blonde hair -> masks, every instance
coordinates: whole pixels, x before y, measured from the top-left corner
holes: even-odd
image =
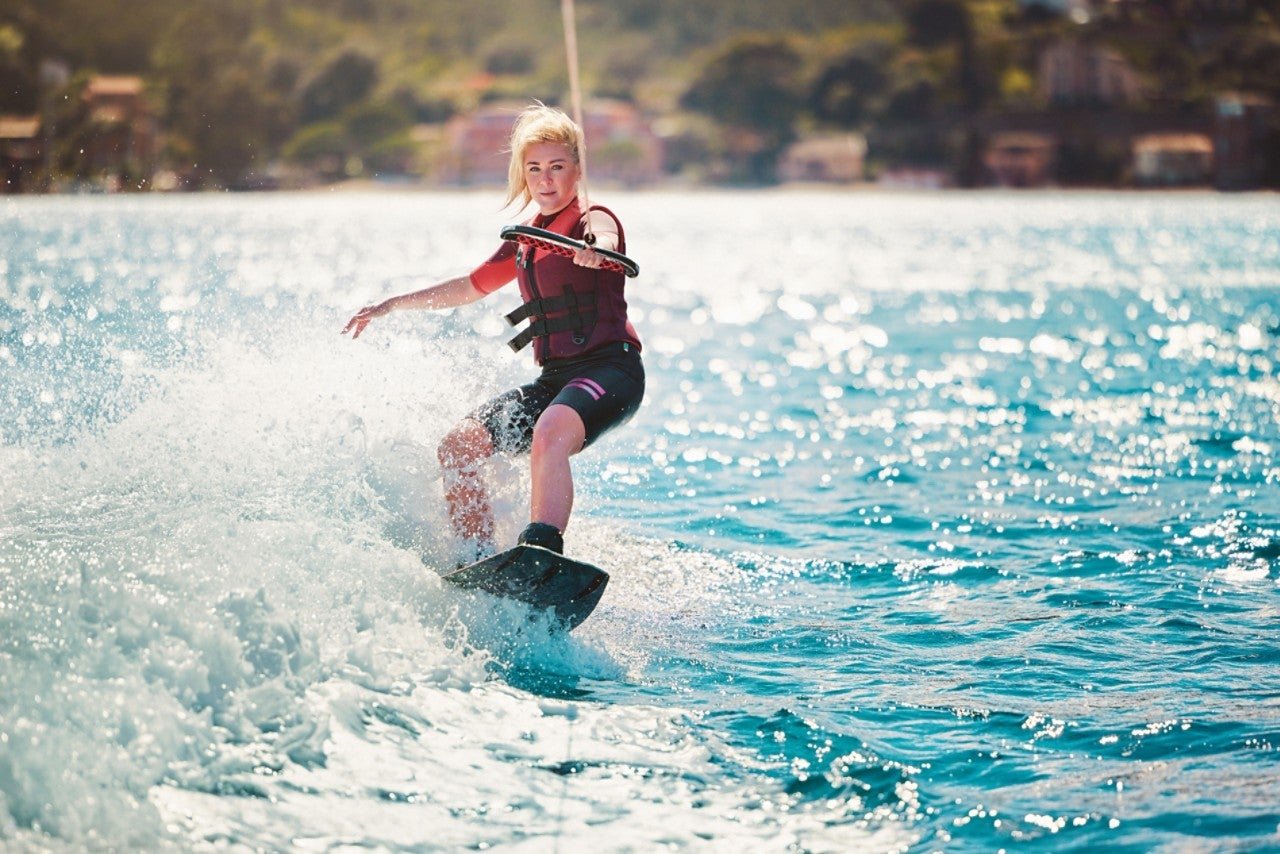
[[[532,201],[524,175],[524,157],[529,146],[540,143],[553,143],[566,145],[575,164],[579,164],[584,140],[583,131],[573,119],[563,112],[536,101],[522,111],[515,122],[510,137],[510,155],[506,206],[520,199],[522,207]]]

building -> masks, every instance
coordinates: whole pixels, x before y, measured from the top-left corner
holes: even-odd
[[[1207,184],[1213,174],[1214,148],[1212,140],[1204,134],[1182,133],[1178,134],[1147,134],[1136,137],[1132,144],[1134,181],[1146,186],[1190,186]]]
[[[442,149],[437,162],[437,176],[443,183],[466,185],[497,185],[505,183],[507,175],[507,149],[512,124],[520,108],[514,105],[488,106],[470,114],[456,116],[445,125]]]
[[[983,152],[983,163],[995,184],[1005,187],[1034,187],[1046,185],[1052,176],[1058,142],[1055,137],[1048,134],[1028,132],[1007,132],[994,135]]]
[[[1259,186],[1266,171],[1268,156],[1275,157],[1274,147],[1277,142],[1274,131],[1276,110],[1274,102],[1262,96],[1239,93],[1225,93],[1216,97],[1214,115],[1214,158],[1215,166],[1214,183],[1217,188],[1226,190],[1245,189]]]
[[[661,142],[651,125],[633,104],[621,101],[600,100],[585,107],[583,119],[588,151],[589,179],[629,186],[637,186],[655,183],[663,176],[663,151]]]
[[[936,190],[953,186],[953,180],[949,172],[941,168],[926,166],[899,166],[886,169],[879,174],[876,180],[877,186],[885,189],[902,190]]]
[[[588,177],[590,182],[619,183],[632,186],[656,182],[662,175],[662,147],[659,139],[634,106],[617,100],[590,103],[584,110],[583,122],[586,137]],[[523,103],[490,104],[472,113],[455,117],[446,124],[443,142],[436,166],[436,177],[444,183],[467,185],[502,185],[507,181],[509,134]]]
[[[1137,74],[1123,57],[1115,51],[1105,47],[1088,45],[1074,40],[1063,40],[1046,48],[1040,55],[1038,81],[1042,97],[1052,105],[1122,105],[1136,102],[1141,94]]]
[[[41,180],[44,148],[41,132],[41,122],[38,116],[0,116],[0,193],[8,194],[31,191],[39,188]]]
[[[1024,9],[1036,7],[1049,13],[1067,16],[1076,23],[1081,24],[1087,23],[1094,15],[1094,0],[1019,0],[1019,5]]]
[[[96,76],[87,83],[81,95],[89,129],[84,152],[86,172],[107,174],[122,180],[134,181],[147,177],[153,171],[158,150],[158,126],[145,97],[143,79],[136,77]]]
[[[859,181],[863,178],[867,144],[865,138],[857,134],[844,134],[835,136],[816,137],[798,141],[787,148],[780,159],[778,167],[779,178],[785,182],[818,182],[849,183]]]

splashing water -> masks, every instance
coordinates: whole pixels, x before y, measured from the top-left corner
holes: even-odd
[[[627,291],[645,346],[650,395],[638,417],[575,461],[580,497],[568,549],[613,574],[601,608],[571,636],[517,605],[445,588],[433,572],[453,560],[433,447],[477,401],[528,378],[532,367],[500,345],[509,293],[453,312],[395,315],[351,343],[336,332],[360,304],[468,270],[492,249],[504,217],[489,194],[15,199],[0,205],[0,841],[21,849],[195,846],[645,849],[659,846],[825,850],[1052,845],[1198,848],[1277,845],[1280,648],[1276,646],[1278,519],[1280,209],[1266,196],[704,193],[612,196],[645,274]],[[527,473],[518,459],[491,467],[501,536],[514,539],[528,501]]]

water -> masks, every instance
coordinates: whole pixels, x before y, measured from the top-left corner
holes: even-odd
[[[265,849],[742,850],[1252,849],[1280,846],[1280,640],[1280,380],[1280,207],[1270,195],[612,194],[643,272],[629,289],[648,359],[649,396],[638,417],[578,460],[579,504],[568,549],[614,574],[597,614],[569,637],[510,604],[445,589],[430,570],[449,561],[433,445],[474,402],[529,376],[528,361],[502,346],[511,293],[445,314],[395,315],[353,343],[337,332],[362,303],[466,270],[490,251],[505,217],[492,194],[11,199],[0,208],[0,847],[17,850],[261,848]],[[522,465],[499,463],[491,470],[504,538],[521,528],[529,487]]]

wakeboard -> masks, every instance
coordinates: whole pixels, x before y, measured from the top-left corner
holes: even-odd
[[[571,630],[581,624],[591,613],[601,598],[609,578],[607,573],[589,564],[571,559],[551,550],[531,545],[520,546],[441,575],[443,579],[466,589],[477,590],[522,602],[536,608],[553,608],[557,618]]]

